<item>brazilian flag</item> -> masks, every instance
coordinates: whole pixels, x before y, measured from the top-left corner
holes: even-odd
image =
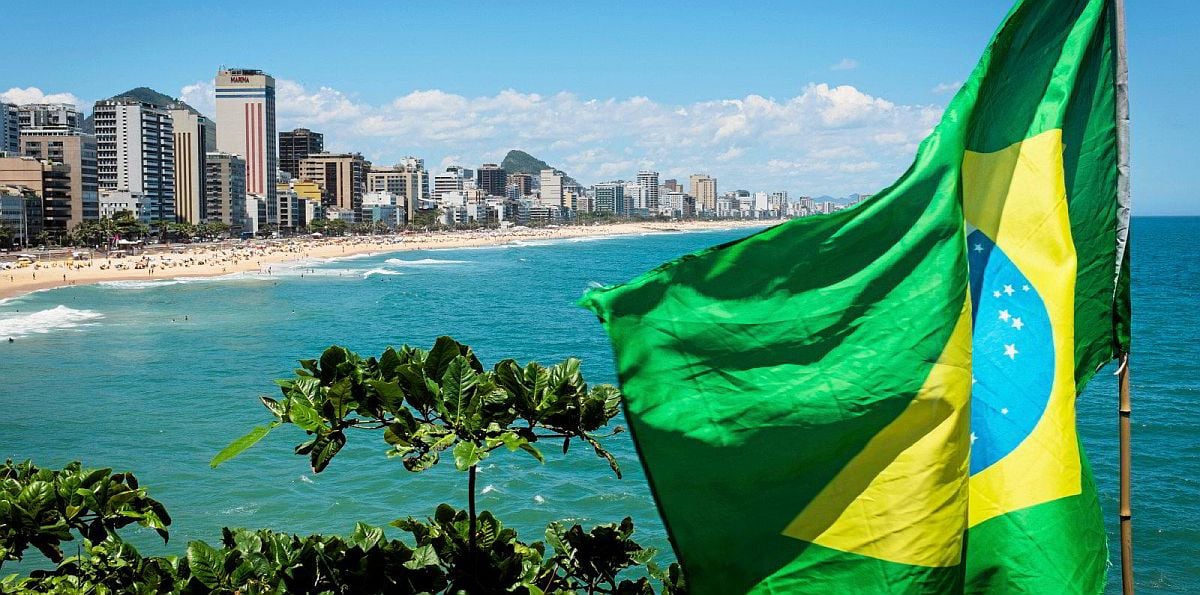
[[[1114,0],[1030,0],[1017,3],[901,179],[855,208],[826,216],[800,219],[670,262],[628,283],[589,291],[582,303],[597,313],[612,338],[628,421],[676,552],[696,593],[889,592],[940,593],[973,592],[1096,593],[1104,589],[1108,550],[1095,485],[1076,431],[1075,399],[1092,374],[1129,346],[1127,205],[1119,205]]]

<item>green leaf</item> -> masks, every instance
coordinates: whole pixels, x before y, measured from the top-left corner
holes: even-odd
[[[374,548],[383,538],[384,534],[381,528],[375,527],[359,522],[355,524],[355,528],[349,537],[348,541],[357,546],[364,551]]]
[[[397,382],[392,382],[374,379],[366,381],[379,395],[384,406],[387,411],[395,412],[404,409],[404,393]]]
[[[473,442],[467,441],[461,441],[454,447],[453,452],[456,466],[460,471],[464,471],[475,465],[490,454]]]
[[[404,563],[405,567],[413,570],[417,570],[428,567],[438,565],[441,561],[432,545],[427,544],[419,547],[413,550],[413,557],[408,561]]]
[[[205,586],[214,589],[218,587],[221,581],[222,567],[222,557],[216,550],[201,541],[194,541],[189,543],[186,554],[189,569],[192,575]]]
[[[457,356],[450,362],[442,378],[442,394],[446,408],[451,416],[449,423],[456,428],[477,429],[479,425],[478,414],[478,404],[474,390],[478,382],[478,374],[473,370],[465,357]]]
[[[287,421],[296,425],[307,431],[314,432],[318,431],[323,425],[321,418],[315,409],[302,399],[293,398],[288,400],[287,413],[288,417]]]
[[[426,357],[424,368],[427,376],[433,378],[442,378],[446,372],[452,360],[462,355],[464,351],[464,346],[448,336],[439,336]]]
[[[264,395],[259,398],[264,405],[275,417],[280,418],[282,417],[282,408],[278,401]]]
[[[521,450],[527,452],[541,463],[545,463],[544,457],[540,450],[535,447],[531,444],[527,442],[520,445]]]
[[[327,348],[320,358],[320,373],[321,381],[326,383],[330,382],[336,378],[337,370],[339,365],[348,359],[348,350],[342,347],[334,345]]]
[[[257,426],[248,433],[232,442],[218,453],[210,462],[210,467],[215,468],[226,461],[236,456],[262,439],[281,423],[278,421],[274,421],[264,426]]]
[[[312,469],[314,473],[319,473],[324,470],[331,460],[341,449],[345,445],[346,441],[345,435],[340,431],[335,431],[327,435],[319,437],[310,456],[312,465]]]

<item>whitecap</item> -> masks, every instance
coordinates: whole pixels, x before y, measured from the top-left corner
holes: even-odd
[[[539,495],[535,495],[533,499],[536,504],[543,504],[547,501],[546,500],[543,496]]]
[[[70,308],[64,305],[60,305],[54,308],[31,313],[10,315],[0,318],[0,337],[11,338],[21,337],[33,334],[45,334],[56,330],[76,328],[94,323],[98,319],[104,317],[100,312]]]
[[[404,273],[383,268],[375,268],[370,270],[363,273],[362,276],[365,279],[373,275],[403,275]]]
[[[416,260],[405,260],[397,258],[386,259],[384,263],[395,266],[429,266],[444,265],[467,264],[469,261],[457,260],[432,259],[428,258]]]
[[[480,493],[483,494],[487,494],[496,490],[496,489],[493,485],[489,484],[482,489]]]

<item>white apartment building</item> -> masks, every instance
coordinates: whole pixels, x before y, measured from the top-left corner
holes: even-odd
[[[636,208],[645,208],[651,213],[655,213],[658,211],[659,199],[659,173],[655,171],[642,170],[637,173],[637,182],[641,189],[641,204]]]
[[[433,197],[439,199],[452,192],[462,192],[465,188],[465,182],[464,169],[452,166],[445,171],[437,174],[433,178]]]
[[[96,102],[94,111],[97,152],[97,181],[100,190],[124,190],[144,197],[150,222],[173,222],[175,218],[174,173],[174,139],[172,121],[166,109],[129,98],[118,98]]]
[[[140,193],[134,193],[127,190],[102,190],[99,194],[99,207],[100,217],[113,219],[118,213],[125,212],[131,213],[142,222],[147,222],[149,218],[149,209],[146,200]]]
[[[75,105],[66,103],[26,104],[19,107],[20,128],[27,129],[57,130],[75,132],[81,132],[84,117]]]
[[[540,189],[539,194],[539,198],[540,204],[548,206],[563,206],[563,188],[564,176],[562,172],[554,169],[542,169],[539,174]]]

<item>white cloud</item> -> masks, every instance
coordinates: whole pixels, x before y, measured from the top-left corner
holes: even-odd
[[[856,69],[859,65],[857,60],[847,57],[834,64],[828,68],[832,71],[843,71]]]
[[[490,96],[470,97],[435,89],[416,90],[377,105],[363,101],[350,94],[327,87],[310,88],[291,80],[278,80],[278,128],[309,127],[326,135],[326,147],[334,151],[359,151],[376,163],[393,163],[405,155],[418,155],[433,163],[471,166],[500,160],[509,149],[522,149],[564,170],[584,184],[618,178],[632,179],[641,168],[656,168],[664,179],[702,171],[718,177],[719,189],[786,190],[796,193],[845,195],[854,192],[872,192],[888,184],[910,164],[915,147],[940,118],[941,108],[933,105],[900,105],[847,85],[809,84],[793,97],[780,99],[757,95],[685,104],[665,104],[643,96],[624,98],[587,98],[566,92],[544,95],[507,89]],[[207,114],[213,114],[212,82],[199,82],[181,89],[180,97]]]
[[[184,86],[180,91],[178,98],[202,113],[213,117],[215,112],[215,85],[210,81],[199,81],[191,85]]]
[[[723,162],[730,161],[738,158],[745,154],[745,149],[740,147],[732,146],[725,151],[714,157],[715,161]]]
[[[956,92],[961,87],[962,83],[961,81],[949,82],[951,83],[942,82],[935,86],[931,91],[932,93],[940,95]]]
[[[34,87],[21,88],[14,87],[0,93],[0,101],[19,105],[41,103],[68,103],[80,107],[84,107],[84,102],[71,93],[60,93],[46,94],[40,88]]]

